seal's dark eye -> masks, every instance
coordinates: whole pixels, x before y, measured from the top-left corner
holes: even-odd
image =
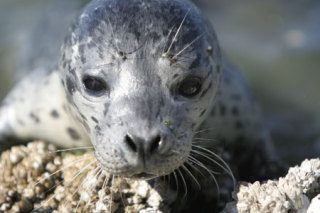
[[[97,95],[101,95],[105,93],[107,89],[107,85],[105,81],[102,79],[98,77],[89,76],[85,76],[83,79],[83,83],[87,91],[92,94]]]
[[[197,95],[201,90],[202,85],[202,81],[200,78],[196,77],[188,77],[182,81],[179,85],[178,91],[180,95],[185,96],[183,97],[191,98]]]

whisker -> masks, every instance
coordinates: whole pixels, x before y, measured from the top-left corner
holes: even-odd
[[[75,192],[71,195],[71,198],[73,198],[76,193],[79,192],[80,188],[83,187],[83,186],[86,182],[91,176],[91,173],[93,173],[100,168],[98,167],[88,173],[87,175],[81,183],[77,188]],[[76,207],[76,211],[74,212],[77,212],[77,210],[80,204],[81,200],[81,195],[80,197]],[[87,187],[85,190],[87,191]]]
[[[89,146],[87,147],[82,147],[72,148],[64,149],[53,151],[49,151],[49,153],[57,153],[69,151],[81,150],[94,149],[94,147],[93,146]]]
[[[179,34],[186,19],[191,10],[191,7],[187,12],[182,21],[178,29],[177,30],[177,31],[167,51],[166,52],[166,53],[170,53],[171,50],[173,45],[177,38],[177,37]]]
[[[212,173],[216,175],[221,175],[222,173],[214,171],[210,169],[197,159],[195,157],[191,156],[190,155],[188,160],[191,160],[189,161],[197,165],[198,166],[203,167],[201,168],[205,167]]]
[[[198,187],[200,191],[201,189],[201,184],[199,182],[191,172],[184,164],[182,167],[188,174],[189,174],[196,184]]]
[[[175,55],[171,58],[175,59],[180,55],[187,49],[197,41],[204,36],[205,32],[195,38],[194,40],[187,45],[180,51]]]
[[[229,173],[228,169],[224,167],[225,166],[221,164],[217,161],[213,159],[204,153],[200,152],[202,151],[197,150],[194,150],[190,151],[201,156],[207,159],[212,162],[216,165],[220,167],[224,171],[229,174]]]
[[[109,25],[111,29],[111,34],[114,39],[113,40],[116,40],[115,37],[116,39],[114,29],[112,24],[111,23],[110,19],[109,18],[108,16],[107,20]],[[114,43],[116,47],[116,51],[119,52],[120,50],[120,49],[117,42],[115,41],[115,43]],[[113,57],[113,54],[112,55]]]
[[[205,138],[193,138],[194,140],[205,141],[210,141],[217,142],[219,141],[215,139]]]
[[[102,168],[100,166],[96,166],[98,167],[96,168],[92,171],[93,174],[96,173],[93,177],[93,179],[94,179],[98,180],[98,176],[102,173]],[[92,201],[92,196],[90,196],[90,198],[86,205],[85,206],[87,209],[88,205],[89,207]],[[85,189],[86,193],[87,192],[89,187],[93,187],[89,184]],[[87,175],[92,178],[91,174],[91,172],[90,175]]]
[[[205,148],[200,146],[194,145],[194,147],[202,150],[207,152],[218,159],[220,161],[221,161],[224,166],[224,167],[219,164],[216,165],[221,166],[221,168],[226,169],[226,171],[231,177],[233,181],[234,188],[235,188],[236,182],[236,180],[234,176],[232,171],[228,165],[220,156],[209,150]],[[214,160],[207,156],[205,154],[198,151],[198,154],[201,154],[202,156],[208,158],[206,159],[210,159],[214,161]],[[195,151],[194,149],[193,151]]]
[[[198,163],[195,163],[206,171],[208,172],[208,173],[211,177],[215,184],[217,188],[217,192],[220,196],[220,190],[218,182],[214,175],[214,172],[212,171],[208,168],[202,163],[198,160],[195,158],[191,156],[188,157],[190,157],[196,162]]]
[[[194,170],[197,171],[200,175],[204,177],[204,174],[194,165],[192,164],[197,164],[190,159],[188,159],[188,161],[184,162]]]
[[[186,198],[188,193],[188,191],[186,181],[181,171],[180,172],[180,168],[177,170],[181,177],[185,191],[184,196],[182,197]]]
[[[116,176],[112,175],[112,180],[110,190],[110,213],[112,213],[113,201],[113,192],[114,178]]]
[[[175,25],[170,28],[172,29],[170,29],[168,34],[165,40],[166,40],[165,44],[163,48],[163,51],[162,51],[164,55],[166,51],[165,48],[167,47],[169,40],[170,37],[172,33],[175,26]]]
[[[98,161],[96,160],[94,160],[89,163],[76,174],[66,185],[67,187],[72,182],[82,173],[89,167]],[[55,194],[51,196],[43,205],[33,211],[37,211],[40,210],[41,207],[49,203],[56,195]],[[64,181],[60,181],[48,190],[46,191],[48,192],[50,191],[57,186],[63,182]]]
[[[210,131],[216,129],[214,128],[210,128],[206,129],[203,129],[195,132],[195,136],[197,134],[201,134],[199,133]]]
[[[102,189],[105,189],[108,181],[109,181],[109,177],[107,174],[104,179],[103,186],[102,184]]]
[[[176,171],[173,171],[173,176],[174,174],[175,181],[177,188],[177,195],[179,192],[179,184],[177,176]]]
[[[48,179],[49,178],[58,173],[70,167],[79,162],[85,161],[86,160],[91,158],[89,157],[85,158],[81,158],[80,160],[77,160],[73,161],[60,169],[56,171],[48,176],[42,178],[35,183],[33,187],[35,187],[41,182]]]

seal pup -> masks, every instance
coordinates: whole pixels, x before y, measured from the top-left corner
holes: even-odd
[[[195,155],[213,157],[215,147],[222,145],[229,149],[236,164],[237,176],[242,179],[255,178],[265,178],[270,176],[269,164],[276,159],[268,131],[264,127],[259,108],[245,82],[237,70],[222,61],[221,53],[216,35],[211,25],[198,8],[186,0],[93,0],[85,8],[68,33],[62,47],[60,63],[53,69],[37,67],[21,81],[10,93],[4,101],[0,111],[0,140],[5,141],[8,137],[22,140],[33,139],[41,139],[66,147],[77,147],[93,145],[96,157],[104,170],[114,175],[130,178],[150,179],[170,174],[188,163],[195,164]]]

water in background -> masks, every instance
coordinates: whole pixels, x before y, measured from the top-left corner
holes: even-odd
[[[282,156],[291,163],[295,163],[306,157],[316,157],[320,152],[320,56],[320,2],[316,0],[285,0],[281,1],[275,0],[264,1],[254,0],[195,0],[213,22],[221,44],[226,56],[244,72],[251,84],[266,113],[266,117]],[[0,5],[0,97],[2,97],[12,85],[13,79],[13,71],[19,68],[20,59],[17,55],[17,46],[28,42],[21,39],[27,30],[33,29],[38,18],[43,13],[59,11],[67,8],[76,12],[86,0],[81,1],[73,0],[63,1],[64,7],[58,6],[54,0],[1,0]],[[67,17],[61,17],[61,27],[66,28],[73,15]],[[52,43],[48,42],[48,48],[57,49]],[[15,42],[18,36],[20,43]]]

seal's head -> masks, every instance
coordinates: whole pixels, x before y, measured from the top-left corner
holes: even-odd
[[[86,128],[94,146],[97,159],[105,170],[115,175],[136,178],[152,178],[170,173],[182,165],[187,160],[191,150],[192,140],[196,129],[204,120],[216,94],[220,75],[220,52],[214,32],[208,23],[193,4],[185,0],[94,0],[87,6],[67,37],[63,49],[61,64],[61,76],[65,86],[67,96],[72,105],[72,109]]]

